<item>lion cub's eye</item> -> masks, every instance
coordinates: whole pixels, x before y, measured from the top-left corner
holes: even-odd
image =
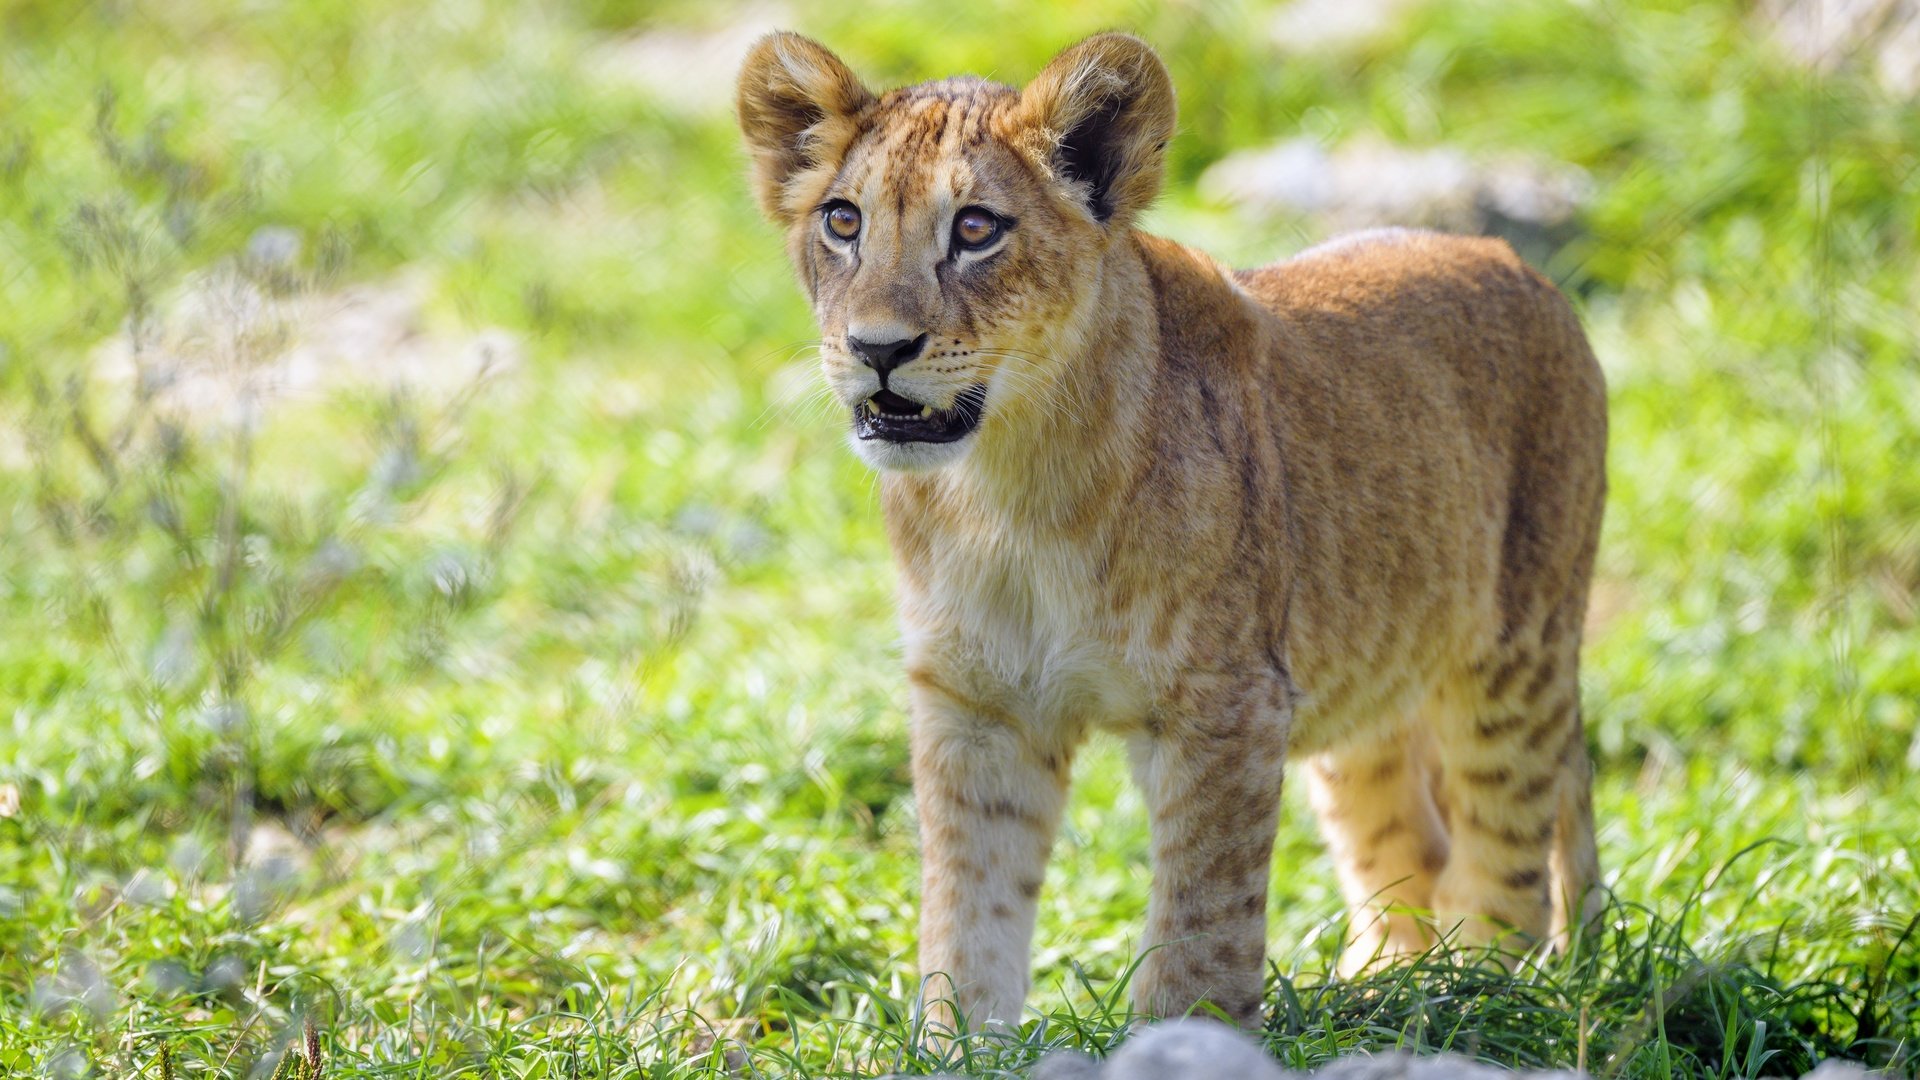
[[[998,238],[1003,228],[1003,223],[997,216],[988,211],[976,207],[963,209],[954,219],[953,234],[955,245],[962,250],[980,250]]]
[[[861,222],[861,214],[851,203],[837,202],[827,208],[824,216],[827,229],[835,236],[844,240],[852,240],[859,234]]]

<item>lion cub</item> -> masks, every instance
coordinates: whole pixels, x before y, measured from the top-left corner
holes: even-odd
[[[1270,859],[1286,762],[1301,763],[1354,916],[1343,970],[1427,948],[1436,936],[1516,951],[1592,916],[1600,901],[1576,667],[1603,501],[1606,425],[1603,377],[1568,303],[1501,242],[1395,230],[1349,237],[1264,268],[1237,271],[1133,226],[1158,189],[1176,110],[1169,74],[1137,38],[1103,33],[1066,50],[1022,90],[964,77],[873,94],[821,44],[784,32],[758,42],[739,77],[738,106],[759,202],[781,228],[821,328],[825,378],[849,412],[852,449],[882,473],[883,509],[896,560],[911,709],[912,762],[924,855],[920,967],[929,1020],[948,1031],[1021,1017],[1037,899],[1077,748],[1094,727],[1123,737],[1151,815],[1152,886],[1134,1002],[1143,1013],[1176,1014],[1204,1000],[1249,1025],[1260,1017]]]

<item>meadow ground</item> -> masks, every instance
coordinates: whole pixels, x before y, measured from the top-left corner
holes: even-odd
[[[916,864],[887,559],[870,478],[840,447],[840,420],[812,406],[811,324],[772,231],[753,214],[726,100],[742,26],[777,21],[823,37],[880,85],[969,70],[1018,82],[1082,33],[1127,26],[1162,47],[1183,97],[1168,193],[1148,225],[1243,264],[1284,256],[1315,239],[1311,223],[1206,199],[1196,181],[1221,156],[1295,134],[1548,156],[1592,177],[1581,233],[1545,266],[1577,299],[1612,383],[1613,485],[1584,693],[1598,764],[1600,850],[1619,903],[1584,956],[1501,977],[1444,959],[1348,985],[1327,975],[1341,926],[1328,864],[1293,791],[1274,867],[1270,1049],[1291,1065],[1398,1046],[1639,1077],[1791,1074],[1834,1054],[1913,1070],[1920,1041],[1920,272],[1920,110],[1892,98],[1861,64],[1809,72],[1739,4],[1415,4],[1375,33],[1290,49],[1260,3],[803,5],[722,10],[690,1],[516,5],[495,0],[103,3],[10,0],[0,22],[0,1075],[156,1077],[163,1046],[180,1076],[264,1077],[310,1017],[333,1077],[850,1076],[938,1067],[906,1049]],[[1020,1042],[966,1047],[966,1072],[999,1076],[1060,1043],[1100,1050],[1120,1036],[1124,978],[1145,906],[1145,820],[1112,745],[1086,758],[1042,907],[1035,1017]]]

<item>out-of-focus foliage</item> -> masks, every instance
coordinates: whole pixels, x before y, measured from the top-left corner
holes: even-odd
[[[1183,100],[1167,195],[1147,225],[1243,264],[1285,256],[1316,239],[1311,222],[1208,201],[1196,182],[1221,157],[1295,135],[1532,155],[1584,168],[1593,186],[1578,236],[1544,267],[1577,295],[1613,386],[1613,493],[1591,634],[1586,702],[1599,752],[1603,859],[1627,907],[1592,961],[1490,982],[1459,968],[1351,987],[1327,982],[1338,898],[1309,824],[1292,799],[1275,878],[1273,1049],[1298,1065],[1353,1047],[1450,1046],[1511,1063],[1588,1064],[1625,1075],[1759,1075],[1839,1052],[1911,1066],[1916,1027],[1920,720],[1920,113],[1854,68],[1802,69],[1743,4],[1412,3],[1370,34],[1307,49],[1274,37],[1272,4],[619,4],[10,1],[0,6],[0,1073],[150,1075],[163,1042],[183,1075],[268,1075],[307,1014],[320,1017],[329,1075],[698,1076],[743,1059],[774,1075],[926,1067],[901,1049],[916,879],[887,560],[870,478],[840,449],[841,420],[812,407],[811,324],[772,230],[755,217],[729,113],[731,64],[754,25],[791,25],[827,41],[877,86],[969,70],[1016,83],[1085,32],[1124,26],[1161,47]],[[1111,746],[1086,761],[1043,909],[1033,1045],[980,1049],[974,1070],[1031,1060],[1045,1041],[1108,1044],[1144,903],[1145,821]]]

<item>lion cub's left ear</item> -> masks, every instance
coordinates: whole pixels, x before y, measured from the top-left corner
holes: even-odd
[[[1104,33],[1084,40],[1059,54],[1021,93],[1020,114],[1028,129],[1039,136],[1037,149],[1054,175],[1077,187],[1094,219],[1103,223],[1123,226],[1148,205],[1160,190],[1165,146],[1175,130],[1176,106],[1172,80],[1156,52],[1141,39],[1122,33]]]
[[[810,170],[835,166],[855,134],[855,116],[876,99],[840,59],[816,41],[792,32],[775,32],[758,41],[743,63],[737,90],[738,119],[753,162],[752,177],[755,194],[768,216],[785,225],[806,208],[791,205],[806,194],[795,181]]]

